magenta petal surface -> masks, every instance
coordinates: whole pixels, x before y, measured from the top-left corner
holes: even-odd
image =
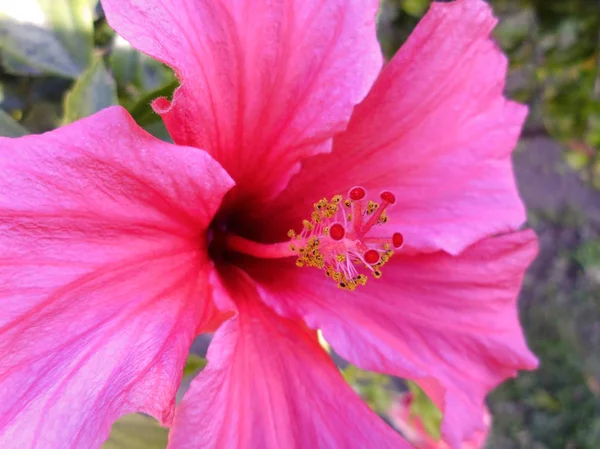
[[[297,225],[319,198],[345,192],[354,185],[361,185],[377,197],[384,189],[394,192],[398,203],[389,209],[390,223],[404,235],[406,247],[418,251],[432,251],[440,249],[456,254],[478,240],[489,235],[516,230],[524,222],[525,212],[514,181],[511,157],[527,112],[526,107],[506,100],[502,95],[508,62],[491,39],[490,32],[496,23],[489,6],[481,0],[460,0],[450,3],[435,2],[404,45],[382,72],[368,96],[355,110],[346,132],[335,139],[332,154],[319,156],[308,160],[299,174],[292,180],[288,189],[267,212],[281,217],[279,222]]]
[[[232,180],[204,151],[162,143],[142,130],[122,108],[114,107],[75,123],[46,134],[15,139],[0,138],[0,448],[96,448],[106,439],[112,422],[125,413],[141,411],[152,415],[167,425],[173,418],[174,398],[191,341],[204,321],[212,317],[213,309],[207,295],[209,267],[205,250],[204,233]]]
[[[345,382],[329,357],[318,344],[315,333],[306,328],[302,322],[280,317],[261,303],[255,285],[243,273],[230,271],[227,282],[231,293],[237,302],[239,314],[224,324],[216,333],[208,354],[209,364],[193,382],[182,403],[178,406],[173,427],[170,434],[169,449],[252,448],[270,449],[339,448],[379,448],[410,449],[409,445],[368,408]]]
[[[222,164],[237,183],[240,200],[265,200],[282,190],[291,176],[299,170],[299,162],[309,156],[330,151],[332,135],[344,130],[354,106],[364,98],[381,68],[382,58],[375,32],[375,22],[378,0],[284,0],[280,1],[260,0],[101,0],[109,23],[136,48],[166,63],[175,69],[182,83],[171,102],[161,98],[154,103],[155,110],[161,114],[175,143],[203,148]]]
[[[534,369],[538,362],[526,346],[518,320],[516,302],[524,271],[537,252],[537,242],[533,231],[525,232],[484,240],[467,249],[459,256],[451,256],[441,252],[416,256],[395,255],[383,269],[383,276],[380,280],[370,279],[367,286],[352,292],[343,291],[316,269],[297,269],[292,261],[286,268],[277,270],[265,263],[247,266],[248,270],[264,291],[263,299],[280,313],[291,318],[303,318],[311,328],[322,330],[325,337],[340,355],[363,369],[377,371],[417,380],[444,410],[443,432],[445,439],[455,447],[482,427],[482,409],[485,395],[506,378],[513,377],[519,369]]]

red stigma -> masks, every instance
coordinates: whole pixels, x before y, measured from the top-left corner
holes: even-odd
[[[345,231],[344,227],[340,224],[338,223],[334,223],[330,228],[329,232],[329,236],[330,236],[332,240],[338,241],[342,240],[345,236]]]
[[[350,199],[354,201],[358,201],[362,199],[366,196],[366,192],[364,188],[358,186],[353,188],[349,191],[348,197],[349,195]]]
[[[371,265],[375,264],[379,261],[380,257],[379,252],[373,249],[372,249],[365,252],[363,257],[364,257],[365,262],[366,262]]]
[[[396,200],[395,195],[392,193],[388,191],[385,191],[381,193],[380,198],[384,201],[390,203],[391,205],[395,204]]]
[[[393,234],[392,239],[392,243],[395,248],[399,248],[403,245],[404,241],[404,238],[402,234],[397,232]]]

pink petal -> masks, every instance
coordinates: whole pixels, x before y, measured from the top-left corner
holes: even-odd
[[[214,308],[209,301],[207,278],[210,268],[205,249],[205,232],[232,179],[203,151],[162,143],[142,130],[121,107],[115,107],[50,133],[16,139],[0,138],[0,362],[0,448],[95,448],[108,436],[111,423],[121,415],[135,411],[149,413],[167,425],[173,418],[174,397],[191,342],[204,322],[213,317]]]
[[[505,379],[516,375],[518,369],[534,369],[538,362],[526,346],[517,316],[516,301],[524,272],[538,250],[534,232],[525,232],[484,240],[469,248],[459,256],[451,256],[441,252],[417,256],[395,255],[384,268],[381,280],[370,279],[365,287],[352,292],[342,290],[315,269],[298,268],[291,262],[286,266],[280,262],[278,270],[265,262],[246,267],[265,292],[264,299],[281,314],[293,318],[302,317],[312,329],[322,329],[325,337],[341,356],[364,369],[382,372],[417,380],[445,411],[443,433],[447,441],[455,447],[482,427],[482,408],[485,395]]]
[[[237,301],[239,314],[226,323],[217,332],[209,350],[207,368],[193,381],[190,389],[178,407],[170,436],[169,449],[250,448],[272,449],[285,448],[410,448],[407,444],[366,406],[344,381],[329,357],[319,346],[314,332],[307,329],[302,323],[277,316],[260,302],[255,285],[242,273],[229,268],[228,283],[232,297]]]
[[[280,217],[279,222],[297,227],[317,199],[339,193],[345,194],[353,185],[362,185],[376,196],[385,189],[396,193],[397,203],[389,212],[391,222],[404,236],[408,247],[429,251],[440,249],[456,254],[484,236],[516,230],[525,220],[524,209],[515,185],[510,155],[515,146],[527,111],[525,107],[506,100],[502,95],[506,71],[506,59],[488,36],[496,22],[488,5],[480,0],[460,0],[450,3],[435,3],[404,46],[382,72],[368,96],[355,110],[347,131],[335,140],[333,154],[310,159],[269,212],[259,211]]]
[[[237,198],[247,204],[248,198],[264,200],[278,193],[299,169],[301,160],[312,155],[330,151],[332,135],[345,129],[353,107],[364,98],[381,68],[382,59],[375,32],[376,0],[328,0],[288,0],[275,2],[268,0],[176,0],[167,2],[155,0],[102,0],[103,6],[110,24],[138,49],[166,63],[175,69],[183,85],[176,91],[172,104],[164,98],[154,101],[155,110],[161,114],[175,142],[205,149],[226,168],[239,186]]]

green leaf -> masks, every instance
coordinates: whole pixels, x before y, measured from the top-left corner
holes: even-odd
[[[186,376],[194,374],[205,367],[207,363],[206,359],[200,356],[194,354],[190,354],[187,359],[184,369],[183,375]]]
[[[410,381],[406,381],[409,389],[413,396],[413,400],[411,404],[411,415],[416,416],[420,419],[426,432],[433,438],[437,440],[441,439],[441,431],[442,413],[421,388],[415,383]]]
[[[168,430],[159,426],[159,425],[154,419],[144,415],[136,414],[130,414],[122,417],[113,424],[109,438],[102,447],[102,449],[165,449],[168,441]]]
[[[158,90],[176,81],[173,71],[169,67],[150,57],[136,50],[125,40],[118,35],[114,40],[114,45],[108,60],[109,67],[114,76],[118,86],[118,90],[122,104],[134,104],[145,92]]]
[[[590,239],[584,242],[575,252],[574,255],[575,260],[586,270],[600,267],[600,240],[592,240]]]
[[[401,5],[402,9],[408,14],[417,17],[421,17],[425,12],[429,6],[430,2],[429,0],[404,0]]]
[[[92,58],[93,40],[93,11],[96,0],[23,0],[13,1],[7,0],[0,7],[0,49],[3,55],[2,62],[6,70],[10,73],[20,75],[36,75],[49,74],[72,78],[79,76],[89,64]]]
[[[100,56],[76,82],[71,90],[65,95],[64,107],[65,113],[64,120],[64,124],[70,123],[74,121],[92,114],[112,105],[118,104],[118,100],[116,92],[116,86],[114,80],[107,71],[105,66],[101,57]]]
[[[20,137],[24,135],[28,134],[28,131],[17,122],[8,114],[2,110],[0,110],[0,136],[5,137]]]
[[[382,374],[362,370],[350,364],[341,371],[344,378],[369,406],[372,410],[381,415],[385,414],[389,410],[392,400],[391,392],[393,388],[390,377]]]

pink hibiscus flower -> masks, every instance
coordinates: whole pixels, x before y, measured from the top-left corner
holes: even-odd
[[[98,448],[117,417],[135,411],[148,413],[171,427],[169,448],[409,447],[405,442],[370,410],[346,384],[315,336],[318,328],[339,354],[360,367],[416,380],[444,411],[443,436],[455,448],[484,426],[482,415],[485,394],[519,369],[533,369],[537,363],[522,337],[515,304],[523,273],[537,251],[533,232],[514,232],[525,220],[524,210],[515,186],[510,157],[527,110],[501,96],[507,62],[488,37],[496,21],[483,0],[460,0],[450,4],[434,4],[406,44],[384,68],[375,33],[376,0],[172,0],[102,0],[110,24],[137,48],[174,67],[182,83],[171,102],[159,98],[154,104],[178,146],[157,141],[138,127],[122,108],[114,107],[74,124],[40,136],[0,141],[0,448]],[[197,335],[219,326],[208,353],[209,361],[175,411],[174,399],[190,344]]]
[[[411,408],[414,398],[412,393],[403,393],[398,396],[393,405],[390,412],[390,418],[395,427],[399,429],[407,440],[417,449],[450,449],[450,446],[442,439],[437,439],[428,434],[420,417],[412,414]],[[483,412],[483,421],[485,426],[484,430],[477,431],[470,439],[463,442],[459,449],[483,449],[492,423],[492,418],[486,407]]]

